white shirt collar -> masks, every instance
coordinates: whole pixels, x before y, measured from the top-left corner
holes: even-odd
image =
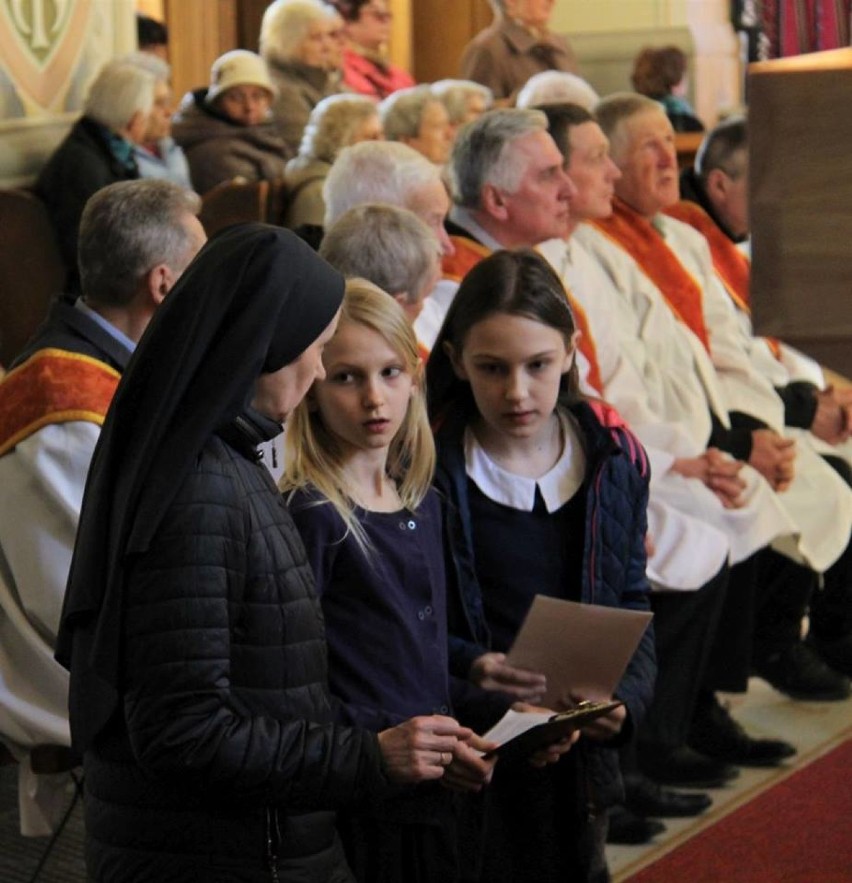
[[[579,433],[572,419],[562,416],[561,421],[563,448],[561,456],[549,472],[536,479],[516,475],[502,468],[490,458],[469,428],[465,431],[464,442],[466,473],[484,495],[495,502],[522,511],[530,512],[534,508],[536,489],[540,491],[548,513],[554,513],[573,497],[582,484],[586,469],[586,458],[580,439]]]
[[[493,251],[503,250],[504,246],[500,243],[479,224],[472,213],[468,209],[458,206],[452,206],[449,216],[451,221],[461,227],[472,235],[479,243]]]

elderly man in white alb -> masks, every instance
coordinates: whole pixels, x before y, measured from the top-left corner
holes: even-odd
[[[52,657],[75,539],[85,481],[103,420],[120,376],[153,314],[206,238],[196,215],[201,202],[195,193],[165,180],[152,179],[112,184],[89,199],[80,222],[79,261],[83,293],[76,301],[61,299],[0,384],[0,740],[18,760],[21,832],[34,836],[49,833],[64,802],[64,778],[32,775],[31,750],[42,745],[70,746],[68,718],[68,672]]]
[[[785,438],[783,404],[769,381],[753,369],[744,337],[737,332],[733,304],[714,273],[706,240],[689,226],[660,213],[678,200],[678,174],[671,124],[655,102],[627,93],[610,97],[597,106],[597,118],[612,144],[612,155],[622,174],[614,183],[616,195],[612,217],[593,221],[594,229],[583,228],[580,238],[626,296],[641,321],[642,336],[672,392],[684,389],[683,367],[673,362],[675,338],[682,337],[694,351],[694,362],[711,409],[709,443],[754,466],[772,487],[794,530],[772,544],[781,555],[762,556],[753,666],[755,671],[792,697],[815,699],[840,699],[850,695],[849,681],[824,663],[812,648],[799,640],[800,623],[818,575],[845,555],[852,525],[852,492],[806,440]],[[672,408],[682,402],[682,424],[693,429],[704,416],[687,400],[672,396]],[[662,336],[649,320],[669,321],[669,337]],[[643,284],[624,282],[632,276]]]

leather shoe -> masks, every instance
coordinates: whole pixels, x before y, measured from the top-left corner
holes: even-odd
[[[763,767],[776,766],[797,752],[794,746],[781,740],[751,738],[741,725],[734,720],[727,709],[721,705],[713,692],[700,695],[695,711],[688,739],[689,746],[711,758],[740,766]]]
[[[848,698],[851,692],[849,679],[827,665],[810,644],[799,641],[789,647],[755,660],[753,666],[755,673],[766,680],[777,690],[795,699],[810,701],[839,701]]]
[[[735,767],[718,760],[708,758],[685,744],[674,749],[658,750],[639,749],[638,757],[641,770],[653,780],[661,784],[673,786],[699,788],[720,788],[740,774]]]
[[[625,807],[620,805],[611,808],[608,812],[608,831],[606,840],[607,844],[630,845],[639,845],[647,843],[656,835],[666,830],[665,824],[655,819],[649,819],[635,814]]]
[[[806,639],[806,645],[813,649],[821,659],[833,670],[847,676],[852,676],[852,634],[834,638],[821,637],[811,632]]]
[[[641,773],[637,772],[624,775],[626,799],[625,804],[627,809],[639,815],[669,817],[693,817],[703,812],[712,804],[712,800],[707,794],[695,792],[681,792],[664,788]]]

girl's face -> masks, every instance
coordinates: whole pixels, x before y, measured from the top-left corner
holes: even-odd
[[[487,444],[489,439],[503,443],[509,439],[535,439],[549,430],[559,394],[562,375],[570,369],[573,361],[573,352],[559,331],[531,318],[499,312],[483,319],[471,327],[464,341],[461,353],[450,353],[456,375],[469,382],[481,420],[482,441]]]
[[[348,321],[342,323],[324,352],[325,379],[317,382],[311,393],[312,404],[318,410],[325,428],[336,437],[342,445],[346,456],[365,451],[387,450],[403,422],[416,384],[415,380],[407,370],[403,359],[381,334],[359,323]]]

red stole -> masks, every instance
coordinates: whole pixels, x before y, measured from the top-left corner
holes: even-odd
[[[459,282],[477,264],[492,253],[490,249],[466,237],[452,236],[451,240],[455,248],[455,254],[443,258],[443,268],[444,278]],[[601,394],[603,387],[596,349],[585,312],[564,284],[565,294],[572,311],[576,328],[581,332],[577,346],[589,364],[588,382]]]
[[[682,200],[668,209],[664,213],[691,226],[703,235],[708,242],[715,272],[738,309],[750,315],[750,261],[728,237],[706,211],[696,203]],[[780,342],[774,338],[763,338],[776,358],[780,358]]]
[[[608,218],[590,222],[599,230],[632,256],[642,270],[660,290],[675,315],[685,323],[701,341],[709,352],[709,335],[704,321],[702,301],[703,297],[701,287],[683,266],[660,234],[649,221],[616,197],[613,201],[613,214]]]
[[[104,363],[91,357],[58,349],[45,349],[36,352],[25,362],[7,374],[0,385],[0,456],[46,425],[73,421],[87,421],[102,425],[120,378],[120,374]]]

